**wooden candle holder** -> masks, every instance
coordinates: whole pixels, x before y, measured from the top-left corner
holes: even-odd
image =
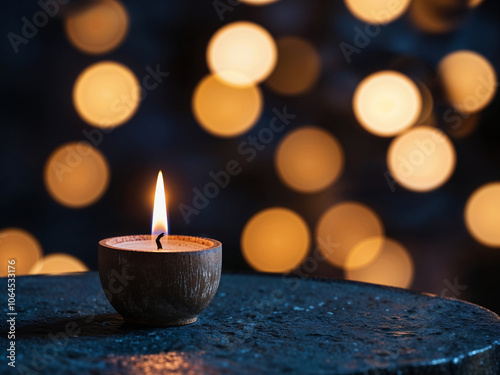
[[[186,241],[186,250],[173,251],[131,250],[117,248],[121,242],[138,241],[151,241],[151,235],[139,235],[108,238],[99,242],[98,265],[101,284],[110,303],[125,320],[132,323],[156,326],[176,326],[194,323],[199,315],[208,305],[217,292],[221,274],[222,256],[222,246],[219,241],[198,237],[169,235],[168,239]],[[208,247],[200,250],[189,250],[189,243],[201,244]]]

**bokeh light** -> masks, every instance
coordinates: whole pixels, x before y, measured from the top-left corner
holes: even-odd
[[[480,122],[481,116],[481,112],[470,114],[462,114],[456,113],[450,116],[451,120],[446,125],[445,130],[449,136],[455,139],[461,139],[466,138],[472,134],[477,128]]]
[[[387,163],[392,176],[400,185],[412,191],[423,192],[429,191],[437,188],[444,184],[451,176],[455,168],[456,158],[454,146],[447,136],[441,131],[435,128],[428,126],[419,126],[410,130],[394,139],[389,148],[387,155]]]
[[[319,77],[321,70],[321,59],[317,51],[309,42],[301,38],[289,36],[280,38],[276,41],[278,52],[278,59],[275,69],[266,81],[267,86],[272,90],[282,95],[296,95],[304,93],[311,89],[316,83]]]
[[[434,104],[434,100],[431,92],[425,83],[419,82],[418,85],[422,101],[420,116],[416,122],[416,124],[420,124],[429,123],[433,114]]]
[[[97,54],[109,52],[121,44],[127,33],[129,25],[128,15],[125,8],[119,1],[113,0],[100,0],[81,5],[71,12],[65,19],[65,28],[66,34],[71,43],[78,49],[86,53],[93,54]]]
[[[256,24],[249,22],[234,22],[218,30],[212,37],[208,45],[207,52],[207,62],[211,72],[217,74],[223,80],[232,85],[244,86],[265,80],[271,73],[276,64],[277,58],[277,49],[273,38],[264,28]]]
[[[367,77],[359,84],[354,95],[353,102],[353,109],[356,117],[360,124],[369,132],[379,136],[389,137],[397,134],[410,127],[416,123],[421,113],[422,105],[422,99],[417,85],[405,75],[394,71],[383,71],[373,74]]]
[[[419,0],[417,1],[412,1],[409,13],[409,17],[414,25],[420,30],[426,33],[437,34],[446,33],[451,31],[457,27],[461,21],[466,5],[461,1],[450,1],[445,4],[434,0]]]
[[[71,208],[80,208],[90,205],[99,199],[103,195],[107,188],[109,181],[109,169],[108,164],[104,156],[95,148],[86,142],[76,142],[63,145],[54,151],[49,157],[46,163],[44,174],[45,185],[49,193],[58,203]]]
[[[468,6],[472,8],[479,6],[484,0],[468,0]]]
[[[134,74],[124,65],[110,61],[105,61],[94,64],[84,70],[78,77],[75,83],[73,91],[73,100],[75,108],[82,119],[91,125],[103,128],[111,128],[122,124],[129,120],[135,113],[138,109],[141,98],[141,89],[138,81]]]
[[[30,274],[60,274],[76,272],[83,272],[88,271],[88,267],[81,261],[72,255],[60,253],[52,254],[46,256],[41,259],[34,265],[30,271]]]
[[[471,51],[461,50],[450,54],[444,57],[440,62],[438,67],[438,71],[444,90],[451,105],[458,111],[464,113],[474,113],[481,110],[488,105],[496,94],[497,78],[495,70],[488,60],[479,54]]]
[[[414,273],[414,268],[413,261],[407,249],[401,243],[389,238],[369,238],[357,247],[358,252],[365,252],[371,257],[373,253],[373,245],[382,243],[382,247],[374,258],[367,266],[360,268],[345,269],[345,275],[347,279],[352,280],[389,286],[404,288],[409,288],[412,284]],[[364,257],[358,254],[358,257],[362,258]]]
[[[279,0],[239,0],[243,3],[249,4],[252,5],[266,5],[275,2]]]
[[[276,152],[275,163],[278,174],[282,181],[291,188],[300,192],[309,193],[317,192],[326,188],[332,184],[339,176],[343,170],[344,160],[344,154],[340,144],[329,132],[317,127],[305,127],[290,132],[281,142]]]
[[[476,190],[468,199],[465,210],[465,220],[468,231],[477,241],[487,246],[494,247],[500,247],[500,182],[493,182],[485,185]]]
[[[258,213],[251,218],[246,224],[242,234],[241,241],[242,251],[245,259],[250,266],[257,271],[282,273],[291,271],[299,266],[307,255],[310,245],[310,234],[306,223],[299,215],[289,209],[281,208],[269,208]]]
[[[202,80],[197,86],[193,95],[192,106],[193,112],[199,124],[208,132],[221,137],[232,137],[243,133],[249,130],[257,121],[262,111],[262,95],[260,89],[256,86],[252,85],[244,86],[230,86],[215,75],[209,75]]]
[[[376,0],[378,1],[370,0],[344,0],[347,7],[354,16],[364,22],[375,24],[379,24],[391,22],[401,16],[407,9],[411,2],[411,0]]]
[[[18,276],[28,274],[31,268],[43,255],[41,246],[34,236],[22,229],[16,228],[8,228],[0,230],[0,261],[3,265],[0,269],[0,277],[5,277],[8,273],[8,261],[14,259],[15,274]]]
[[[374,261],[379,254],[383,247],[383,244],[385,237],[381,236],[375,236],[373,237],[369,237],[359,242],[353,247],[351,249],[347,255],[344,265],[344,270],[348,270],[357,269],[365,267]]]
[[[384,231],[383,225],[377,214],[370,208],[362,204],[355,202],[344,202],[333,206],[326,211],[320,218],[316,227],[316,240],[321,254],[329,263],[340,268],[345,268],[347,258],[352,249],[361,241],[369,237],[378,236],[383,235]]]

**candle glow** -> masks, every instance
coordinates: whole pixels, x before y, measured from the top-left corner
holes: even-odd
[[[159,171],[157,181],[155,194],[153,214],[152,225],[152,236],[154,237],[162,233],[168,236],[168,221],[166,205],[166,200],[164,184],[163,176],[161,171]]]

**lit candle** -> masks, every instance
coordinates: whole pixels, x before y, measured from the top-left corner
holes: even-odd
[[[222,258],[222,246],[219,241],[200,237],[169,235],[165,192],[162,173],[160,171],[157,178],[151,235],[134,235],[109,238],[99,242],[99,272],[101,283],[112,306],[128,321],[141,324],[166,326],[190,324],[196,321],[197,317],[208,305],[217,291],[220,279]],[[118,286],[119,280],[122,285]]]

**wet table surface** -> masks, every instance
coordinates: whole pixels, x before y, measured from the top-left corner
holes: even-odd
[[[500,374],[500,318],[492,312],[464,302],[367,284],[334,280],[286,278],[273,276],[223,274],[217,295],[196,323],[187,326],[164,328],[134,326],[125,322],[114,311],[104,296],[97,273],[91,272],[74,275],[17,277],[16,370],[9,368],[3,355],[0,373],[95,374],[198,374],[250,374],[273,373],[334,374]],[[0,325],[2,340],[7,345],[7,321],[2,319]]]

